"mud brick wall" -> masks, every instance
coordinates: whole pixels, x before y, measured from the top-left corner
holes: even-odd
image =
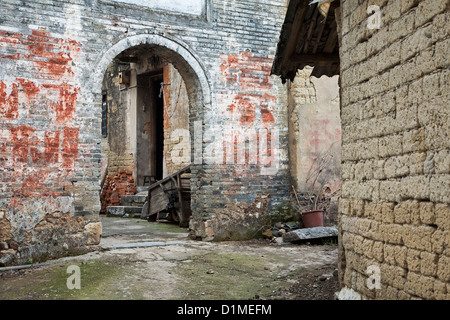
[[[450,204],[449,109],[449,61],[450,39],[449,26],[449,0],[400,1],[394,0],[365,1],[347,0],[342,2],[342,40],[340,49],[341,67],[342,167],[342,198],[340,202],[340,264],[341,284],[347,292],[374,299],[450,299]],[[382,20],[381,29],[367,29],[367,5],[380,6]],[[379,288],[367,284],[367,280],[375,281],[378,274],[380,282]]]
[[[42,256],[43,252],[54,252],[35,231],[46,216],[60,213],[71,218],[55,220],[58,231],[48,233],[48,237],[53,237],[55,248],[75,248],[99,242],[101,229],[98,219],[100,208],[101,152],[101,111],[103,78],[109,64],[121,52],[131,47],[145,44],[153,47],[155,53],[173,63],[185,81],[190,103],[190,129],[192,138],[195,122],[208,139],[198,138],[200,148],[191,142],[192,154],[201,154],[192,167],[193,214],[200,226],[233,201],[252,203],[258,194],[270,194],[269,209],[284,207],[289,198],[288,176],[286,95],[280,80],[269,74],[286,8],[285,0],[243,1],[219,1],[204,0],[201,14],[169,9],[165,11],[149,7],[152,3],[135,4],[122,0],[27,1],[3,0],[0,5],[0,191],[1,260],[7,264],[24,262],[32,256]],[[221,132],[229,124],[256,129],[278,129],[278,146],[273,148],[279,159],[275,174],[261,176],[261,162],[239,165],[208,162],[208,152],[215,141],[210,132]],[[71,219],[80,220],[79,229],[71,230]]]

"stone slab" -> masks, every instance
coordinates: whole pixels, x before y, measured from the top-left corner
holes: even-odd
[[[141,248],[149,247],[162,246],[176,245],[180,245],[182,243],[175,241],[169,241],[165,242],[157,241],[154,241],[150,242],[144,242],[130,243],[118,244],[106,247],[103,247],[103,249],[115,249],[115,250],[119,249],[123,250],[124,249]]]
[[[303,240],[323,238],[330,237],[338,237],[338,231],[337,227],[314,227],[312,228],[306,228],[298,229],[288,232],[283,235],[283,241],[288,242],[298,241]]]
[[[136,214],[136,212],[140,216],[142,209],[142,207],[138,206],[108,206],[106,211],[108,215],[119,216],[121,217],[127,215]]]
[[[143,195],[125,195],[121,196],[120,201],[122,206],[141,206],[145,203],[147,196],[147,194]]]
[[[145,192],[145,195],[147,195],[149,187],[150,186],[137,186],[136,189],[137,194],[140,194]]]

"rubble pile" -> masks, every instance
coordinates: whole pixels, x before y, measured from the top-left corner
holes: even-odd
[[[102,191],[100,197],[101,205],[101,209],[100,213],[106,213],[106,208],[109,206],[120,206],[120,197],[124,195],[134,195],[136,192],[136,188],[134,183],[134,179],[131,171],[123,169],[116,173],[117,174],[108,175],[103,186]]]
[[[296,243],[303,240],[321,239],[332,238],[337,238],[338,233],[337,226],[323,227],[324,226],[317,227],[305,228],[301,222],[278,222],[263,232],[263,238],[270,239],[272,243],[276,244],[291,243],[289,242]]]
[[[296,222],[292,221],[294,222],[278,222],[276,223],[265,231],[263,232],[263,236],[268,239],[270,239],[273,243],[277,242],[277,238],[281,237],[288,232],[298,229],[302,226],[300,222]]]

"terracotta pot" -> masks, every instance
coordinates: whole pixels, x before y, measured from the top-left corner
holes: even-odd
[[[323,226],[323,210],[309,210],[311,211],[306,211],[302,213],[302,218],[305,228],[319,227]]]

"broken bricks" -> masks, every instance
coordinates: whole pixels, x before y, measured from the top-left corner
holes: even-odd
[[[263,236],[267,238],[278,237],[282,236],[284,234],[289,231],[299,228],[299,224],[296,222],[287,222],[281,223],[283,222],[277,222],[270,228],[263,232]]]

